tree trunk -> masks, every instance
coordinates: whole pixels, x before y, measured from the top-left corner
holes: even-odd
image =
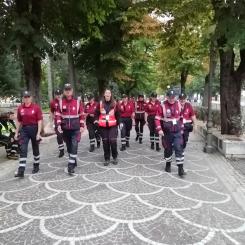
[[[105,79],[99,79],[98,77],[98,84],[99,96],[102,97],[106,88],[107,83]]]
[[[181,72],[181,77],[180,81],[181,87],[181,93],[185,93],[185,87],[188,75],[188,69],[187,68],[183,68]]]
[[[241,104],[240,106],[241,98],[242,77],[239,71],[234,71],[234,62],[235,56],[233,48],[225,49],[220,49],[220,84],[221,106],[221,134],[240,135],[241,133]]]
[[[209,79],[209,75],[208,73],[205,77],[204,92],[203,97],[202,106],[207,108],[208,106],[208,85]]]
[[[53,98],[53,90],[52,75],[52,68],[51,59],[49,55],[47,55],[47,71],[48,87],[48,94],[49,100],[50,102]]]
[[[21,43],[20,48],[23,64],[24,73],[26,84],[27,89],[31,91],[35,102],[40,103],[40,91],[41,69],[41,55],[37,56],[36,52],[32,53],[28,53],[27,43]],[[19,20],[16,21],[20,21],[24,17],[29,17],[30,24],[34,30],[35,35],[40,34],[41,22],[42,5],[42,1],[30,0],[16,0],[16,9],[18,14]],[[32,36],[27,36],[26,39],[32,40]],[[27,35],[33,35],[32,33]],[[30,44],[34,46],[36,45]]]
[[[74,59],[72,49],[72,43],[71,40],[68,44],[68,53],[67,51],[68,59],[68,81],[72,86],[74,90],[74,93],[76,93],[76,81],[75,70]]]

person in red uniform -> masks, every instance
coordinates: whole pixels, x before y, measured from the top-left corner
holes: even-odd
[[[101,147],[100,146],[100,137],[98,127],[94,122],[95,122],[95,112],[98,105],[98,104],[95,100],[94,96],[90,95],[88,98],[89,102],[85,105],[85,109],[84,110],[86,117],[86,124],[89,134],[90,143],[90,147],[89,151],[92,152],[95,150],[95,143],[97,140],[97,148]]]
[[[56,121],[58,126],[58,130],[60,133],[63,132],[63,137],[67,147],[67,151],[69,155],[68,166],[68,173],[72,175],[75,171],[74,170],[77,165],[77,161],[78,141],[79,143],[81,138],[81,134],[84,130],[84,111],[83,106],[80,100],[73,97],[73,90],[72,85],[68,83],[64,85],[64,97],[60,101],[59,106],[58,113],[56,113]]]
[[[123,97],[122,102],[118,104],[118,106],[120,114],[120,125],[119,125],[121,133],[121,143],[122,145],[120,149],[121,151],[125,151],[127,146],[128,148],[129,146],[130,136],[130,132],[132,128],[132,120],[134,117],[134,105],[131,101],[130,103],[127,95],[123,95]]]
[[[159,144],[160,140],[159,139],[159,135],[157,131],[156,132],[155,121],[155,117],[157,113],[157,112],[161,106],[160,102],[157,99],[157,95],[156,93],[152,93],[149,101],[146,105],[145,111],[146,111],[148,116],[147,117],[148,126],[150,131],[150,137],[151,149],[155,150],[154,149],[156,143],[156,150],[160,152],[160,148]]]
[[[181,117],[181,105],[176,99],[175,90],[171,90],[167,92],[167,98],[164,102],[160,109],[157,113],[156,120],[156,128],[159,133],[162,137],[162,141],[164,149],[164,157],[166,162],[165,171],[167,172],[171,172],[171,168],[172,156],[174,150],[175,154],[176,161],[178,168],[178,173],[181,177],[185,174],[183,166],[184,162],[183,151],[182,126]]]
[[[97,107],[95,114],[95,123],[98,124],[101,137],[102,138],[104,154],[104,160],[105,158],[104,166],[108,166],[110,162],[111,154],[113,158],[112,164],[116,165],[117,163],[118,165],[117,155],[118,157],[117,145],[118,127],[120,114],[117,105],[112,96],[111,90],[107,89],[106,89],[104,93],[104,97],[100,102]]]
[[[50,103],[50,115],[51,119],[54,123],[54,128],[57,136],[57,140],[59,152],[59,156],[58,157],[60,158],[64,156],[64,147],[63,134],[58,131],[58,127],[57,123],[55,119],[55,116],[58,112],[59,107],[59,103],[62,97],[62,91],[59,89],[58,88],[55,92],[55,97]]]
[[[181,105],[181,118],[183,126],[183,154],[184,156],[184,151],[186,147],[188,141],[189,135],[189,133],[193,131],[193,127],[194,127],[194,131],[197,131],[195,130],[196,126],[196,117],[192,106],[191,103],[186,100],[186,95],[185,93],[181,93],[179,96],[179,100]]]
[[[43,118],[41,108],[36,104],[32,103],[32,97],[29,91],[25,91],[23,94],[23,104],[18,107],[17,112],[17,118],[16,129],[14,138],[18,141],[18,136],[20,132],[19,144],[20,142],[20,150],[19,167],[15,177],[24,177],[24,174],[26,165],[28,149],[28,144],[31,139],[34,161],[32,173],[34,174],[39,171],[40,156],[39,147],[39,143],[41,139],[40,135],[42,126],[42,120]]]
[[[140,94],[138,97],[138,99],[135,105],[135,125],[136,137],[136,141],[140,140],[139,141],[139,144],[142,144],[143,136],[143,129],[146,122],[145,119],[145,111],[146,103],[145,103],[143,94]]]

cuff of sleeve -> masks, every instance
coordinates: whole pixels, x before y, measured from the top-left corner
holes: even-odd
[[[157,126],[156,128],[157,132],[161,131],[162,130],[161,126]]]

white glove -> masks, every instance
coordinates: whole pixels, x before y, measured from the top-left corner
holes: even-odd
[[[119,128],[121,131],[123,129],[124,125],[123,123],[120,123]]]

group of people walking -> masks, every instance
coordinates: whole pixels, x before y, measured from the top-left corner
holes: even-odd
[[[135,121],[136,140],[141,144],[143,143],[143,132],[144,126],[147,122],[150,133],[150,146],[152,150],[160,151],[160,137],[161,135],[164,151],[164,158],[166,163],[165,172],[171,172],[171,166],[173,153],[175,152],[175,157],[178,168],[178,173],[181,177],[185,174],[183,166],[184,162],[184,152],[188,139],[190,133],[195,125],[196,121],[195,115],[191,104],[187,102],[185,93],[180,95],[178,100],[174,90],[167,91],[166,99],[162,104],[157,98],[157,94],[153,93],[150,96],[149,101],[145,102],[143,94],[138,95],[137,101],[123,94],[121,101],[116,101],[113,97],[111,90],[106,89],[103,98],[97,102],[93,96],[88,96],[88,103],[84,105],[81,100],[74,97],[71,84],[65,84],[63,91],[59,89],[55,91],[55,98],[50,104],[50,114],[53,121],[58,143],[59,157],[64,157],[64,143],[66,144],[67,152],[69,157],[67,170],[69,174],[73,174],[77,165],[77,158],[78,144],[84,131],[86,125],[89,135],[90,153],[101,146],[101,139],[103,144],[104,158],[104,166],[108,166],[111,163],[115,165],[118,164],[118,152],[117,141],[119,128],[121,139],[121,144],[120,151],[125,151],[130,145],[130,135],[133,125],[133,121]],[[24,177],[26,163],[28,143],[31,139],[34,159],[33,174],[39,172],[39,163],[40,159],[39,150],[40,135],[42,122],[42,113],[40,107],[32,102],[32,98],[30,93],[26,91],[23,97],[23,104],[17,109],[17,124],[14,139],[20,141],[20,152],[19,167],[15,177]]]

